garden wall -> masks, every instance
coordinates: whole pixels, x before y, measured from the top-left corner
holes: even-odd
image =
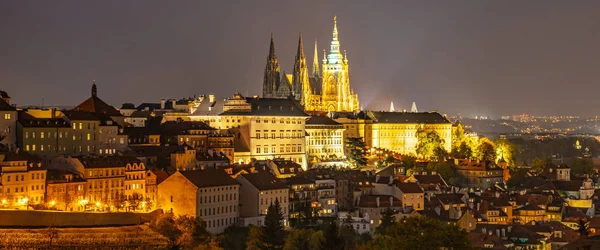
[[[135,225],[144,223],[149,221],[154,217],[160,215],[163,211],[158,210],[148,213],[115,212],[109,213],[85,212],[42,211],[19,210],[0,210],[0,227],[48,227],[52,226],[59,227],[86,227],[109,226],[114,226]]]

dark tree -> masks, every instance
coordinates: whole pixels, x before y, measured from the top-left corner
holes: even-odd
[[[283,218],[279,201],[276,199],[274,203],[269,206],[265,218],[265,225],[263,228],[262,243],[265,249],[282,249],[284,245],[285,241],[285,232],[282,224]]]
[[[324,249],[333,250],[341,250],[345,249],[344,242],[339,236],[339,227],[337,221],[333,221],[325,225],[324,234],[325,238]]]
[[[248,239],[249,231],[249,227],[237,227],[233,226],[225,229],[225,230],[218,238],[220,245],[223,249],[230,250],[246,250],[246,243]]]
[[[376,230],[377,234],[382,234],[389,228],[395,225],[396,221],[395,220],[395,215],[394,211],[390,208],[387,208],[382,214],[381,220],[381,224],[379,226]]]
[[[367,152],[366,145],[363,138],[357,137],[350,137],[345,139],[345,147],[346,147],[349,164],[355,167],[359,167],[367,165],[367,160],[366,156]]]
[[[248,234],[246,242],[246,250],[259,250],[263,249],[262,241],[263,235],[263,229],[259,227],[252,225],[250,225],[248,229]]]
[[[490,141],[485,138],[483,138],[480,143],[477,149],[478,159],[484,161],[488,161],[495,162],[496,158],[496,154],[494,144]]]

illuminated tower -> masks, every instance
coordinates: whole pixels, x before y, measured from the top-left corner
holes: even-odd
[[[415,102],[412,103],[411,112],[416,113],[418,112],[418,110]]]
[[[390,107],[390,112],[395,112],[395,110],[394,105],[392,100]]]
[[[315,39],[314,49],[314,53],[312,69],[312,74],[314,78],[319,78],[320,76],[319,68],[318,55],[317,45],[317,41]]]
[[[302,34],[300,33],[297,53],[295,59],[293,73],[292,88],[292,92],[296,100],[300,101],[303,106],[304,102],[308,99],[308,95],[311,93],[310,88],[308,76],[308,70],[304,53],[303,46]]]
[[[280,84],[280,66],[277,58],[275,54],[275,51],[273,34],[271,34],[270,48],[264,73],[263,86],[263,97],[275,97],[276,91]]]
[[[324,111],[359,111],[359,106],[358,98],[357,96],[350,87],[348,69],[348,59],[346,55],[342,55],[338,38],[337,21],[335,16],[334,19],[333,38],[331,42],[329,54],[323,59],[322,72],[322,90],[321,109]]]

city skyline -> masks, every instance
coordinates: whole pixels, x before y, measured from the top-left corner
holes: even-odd
[[[596,31],[598,22],[593,14],[594,2],[580,2],[564,6],[560,2],[537,5],[534,1],[526,3],[477,2],[443,3],[424,2],[416,3],[348,3],[339,8],[339,3],[278,4],[274,2],[242,3],[232,6],[187,2],[166,6],[157,2],[146,2],[143,6],[118,2],[110,4],[61,2],[28,4],[20,1],[0,3],[0,15],[4,20],[0,30],[13,38],[0,41],[0,89],[7,91],[18,105],[39,105],[43,101],[49,105],[73,105],[86,97],[92,80],[97,80],[100,96],[110,104],[118,107],[125,102],[155,102],[163,98],[178,98],[213,93],[221,97],[231,96],[235,91],[250,95],[259,94],[270,35],[274,34],[282,72],[292,73],[298,33],[302,32],[306,49],[317,39],[320,49],[326,48],[330,39],[333,15],[337,15],[341,42],[348,53],[352,82],[364,109],[386,110],[392,100],[397,110],[408,109],[414,100],[421,111],[437,110],[441,113],[470,115],[477,114],[497,117],[516,114],[596,116],[588,107],[596,105],[593,82],[598,76],[594,69],[598,62],[594,45],[600,41]],[[306,61],[313,61],[310,52]],[[293,14],[283,10],[296,9]],[[321,10],[311,12],[314,7]]]

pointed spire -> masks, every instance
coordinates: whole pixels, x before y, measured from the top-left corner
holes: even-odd
[[[415,102],[412,103],[411,112],[416,113],[418,112],[417,107]]]
[[[344,50],[344,63],[347,64],[348,62],[348,60],[346,50]]]
[[[297,52],[297,56],[296,54],[297,60],[300,55],[302,59],[303,58],[305,57],[304,54],[303,43],[302,34],[301,31],[299,35],[299,40]]]
[[[271,38],[270,43],[269,54],[267,58],[267,62],[265,68],[263,83],[263,97],[273,97],[273,95],[279,86],[280,80],[280,66],[277,58],[275,54],[274,37],[273,33],[271,33]]]
[[[338,40],[338,36],[337,23],[337,18],[338,17],[334,16],[334,23],[333,36],[333,40],[336,41]]]
[[[93,84],[91,89],[91,93],[92,97],[97,97],[97,87],[95,81],[96,80],[93,80]]]
[[[327,61],[326,50],[323,50],[323,61],[322,59],[323,63],[323,64],[327,64]]]
[[[275,53],[274,41],[274,37],[273,33],[271,33],[271,37],[270,44],[269,54],[268,58],[270,59],[272,58],[276,58]]]
[[[390,112],[395,112],[394,104],[392,100],[390,107]]]
[[[314,52],[313,65],[312,64],[313,70],[313,77],[318,78],[320,74],[319,71],[318,53],[317,46],[317,40],[315,40],[314,48]]]

